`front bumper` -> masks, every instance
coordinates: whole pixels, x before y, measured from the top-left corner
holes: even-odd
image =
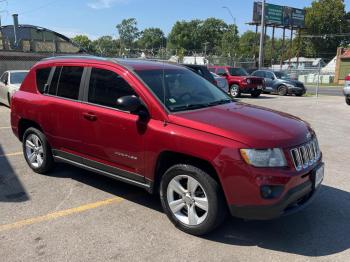
[[[245,219],[256,220],[267,220],[277,218],[281,216],[289,215],[298,212],[308,206],[313,201],[319,190],[314,188],[312,180],[312,176],[310,176],[310,179],[303,183],[295,187],[290,189],[284,196],[281,200],[276,203],[271,205],[251,206],[241,206],[231,205],[229,206],[230,212],[232,216]]]
[[[293,87],[289,87],[288,90],[288,94],[297,94],[304,95],[306,93],[306,89],[304,88]]]

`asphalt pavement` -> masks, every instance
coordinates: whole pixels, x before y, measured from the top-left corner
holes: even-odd
[[[349,126],[350,108],[341,97],[320,96],[318,99],[314,97],[274,96],[264,95],[257,99],[246,97],[242,101],[279,110],[301,117],[310,123],[317,133],[326,165],[325,179],[316,200],[306,209],[296,214],[270,221],[246,221],[229,217],[223,225],[212,233],[204,237],[197,237],[186,234],[176,229],[162,211],[158,197],[150,195],[141,189],[67,165],[58,165],[54,171],[46,176],[33,173],[24,160],[20,143],[11,132],[9,119],[10,113],[8,108],[0,106],[0,262],[15,261],[169,261],[314,261],[350,261],[350,179],[348,167],[350,152]]]

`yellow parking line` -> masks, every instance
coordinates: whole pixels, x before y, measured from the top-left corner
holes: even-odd
[[[0,154],[0,158],[8,157],[21,155],[24,153],[21,151],[19,152],[10,153],[1,155]]]
[[[93,203],[86,204],[78,207],[73,208],[55,212],[51,213],[45,215],[27,219],[18,221],[13,223],[9,224],[0,225],[0,232],[9,230],[13,229],[17,229],[26,226],[38,223],[58,219],[56,218],[65,217],[71,215],[100,207],[109,205],[123,201],[126,199],[119,197],[115,197],[108,199],[104,200]]]

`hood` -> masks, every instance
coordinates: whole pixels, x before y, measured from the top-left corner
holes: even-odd
[[[292,84],[292,85],[301,87],[302,84],[303,86],[303,83],[297,80],[289,79],[279,79],[280,82],[288,84]]]
[[[240,142],[252,148],[271,148],[278,147],[287,148],[307,142],[307,135],[311,130],[307,123],[298,118],[281,112],[242,103],[231,103],[228,104],[191,111],[177,113],[169,116],[170,122],[180,125],[210,133]]]
[[[10,84],[10,86],[17,90],[19,90],[20,86],[22,85],[20,84]]]

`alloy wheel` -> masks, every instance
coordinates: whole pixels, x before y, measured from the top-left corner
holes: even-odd
[[[44,159],[44,154],[43,145],[39,137],[35,134],[31,134],[26,138],[25,145],[25,150],[26,156],[30,165],[35,168],[39,168],[43,165]]]
[[[236,97],[237,96],[239,91],[239,87],[236,85],[232,85],[231,90],[230,88],[230,93],[232,97]]]
[[[206,219],[208,212],[209,208],[208,199],[207,195],[203,187],[197,180],[190,176],[186,175],[178,175],[172,179],[168,185],[167,190],[167,201],[171,211],[176,218],[185,225],[196,226],[202,223]]]

